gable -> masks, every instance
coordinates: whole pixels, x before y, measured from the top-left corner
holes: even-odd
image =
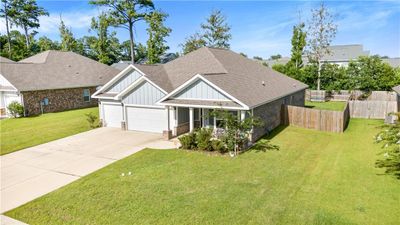
[[[156,102],[165,96],[165,94],[159,89],[150,83],[146,81],[141,83],[136,87],[125,95],[122,101],[124,104],[143,105],[155,105]]]
[[[173,98],[178,99],[192,99],[211,100],[230,100],[229,98],[213,87],[202,80],[199,79],[173,96]]]
[[[125,89],[136,80],[140,77],[142,76],[138,71],[134,70],[130,72],[123,76],[117,81],[108,88],[103,92],[118,93],[124,90]]]
[[[0,89],[15,90],[17,89],[5,78],[5,77],[0,74]]]

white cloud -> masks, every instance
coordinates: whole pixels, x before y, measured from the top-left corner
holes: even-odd
[[[92,17],[99,15],[100,11],[99,9],[92,9],[90,10],[85,10],[62,13],[55,12],[50,14],[50,16],[43,16],[39,17],[40,26],[37,30],[40,35],[51,35],[58,34],[58,30],[60,22],[60,15],[64,22],[67,27],[73,30],[84,29],[89,29]],[[0,18],[0,33],[5,33],[6,31],[5,21],[4,18]],[[21,29],[13,27],[13,30],[17,30],[21,31]]]

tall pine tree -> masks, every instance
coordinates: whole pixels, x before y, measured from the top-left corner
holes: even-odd
[[[202,28],[204,32],[203,36],[206,42],[207,42],[207,46],[211,47],[224,48],[229,50],[230,46],[229,42],[232,37],[230,33],[230,27],[227,23],[226,21],[226,17],[222,14],[220,10],[217,10],[212,12],[210,16],[207,19],[206,23],[202,24],[201,25],[201,29]]]
[[[146,16],[146,20],[149,25],[147,32],[149,36],[147,43],[147,52],[148,64],[160,63],[160,57],[170,48],[166,44],[165,37],[169,36],[169,34],[172,30],[164,25],[165,20],[168,15],[159,11],[155,11]]]

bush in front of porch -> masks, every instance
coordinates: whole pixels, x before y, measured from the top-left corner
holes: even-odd
[[[221,119],[221,125],[226,129],[219,129],[215,130],[207,128],[202,128],[188,134],[184,135],[179,138],[183,149],[187,149],[213,151],[217,151],[224,153],[229,151],[234,153],[235,156],[242,150],[246,149],[248,146],[249,136],[252,129],[263,125],[263,122],[258,118],[251,115],[250,113],[242,118],[239,117],[226,110],[216,110],[209,114],[212,116]]]

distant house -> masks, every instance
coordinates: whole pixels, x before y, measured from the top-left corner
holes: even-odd
[[[166,53],[160,57],[160,64],[164,64],[177,58],[178,56],[178,54],[176,53]],[[117,69],[122,70],[126,68],[127,66],[131,64],[131,61],[120,61],[120,62],[112,64],[111,66]],[[146,58],[142,59],[137,62],[134,63],[138,64],[146,64],[148,60],[149,59]]]
[[[16,101],[20,103],[24,106],[26,115],[36,115],[45,112],[54,112],[72,109],[88,107],[97,105],[97,99],[92,99],[90,95],[95,92],[97,87],[103,85],[117,74],[119,70],[113,68],[72,52],[54,51],[46,51],[25,59],[18,62],[2,59],[0,63],[0,92],[2,117],[6,116],[6,109],[9,103]]]
[[[355,60],[361,56],[369,56],[370,52],[363,49],[363,45],[357,44],[351,45],[338,45],[330,46],[329,49],[331,53],[326,55],[322,58],[322,62],[327,63],[331,63],[336,64],[340,66],[347,66],[351,60]],[[290,57],[283,57],[276,60],[268,60],[264,61],[271,67],[276,64],[285,64],[290,61]],[[393,67],[397,67],[400,66],[400,58],[389,58],[381,60],[387,63]],[[302,57],[304,65],[308,64],[308,59],[307,55]]]
[[[92,98],[98,98],[100,102],[100,116],[105,127],[121,127],[131,130],[163,133],[167,139],[190,131],[197,127],[222,128],[221,119],[209,115],[213,110],[220,109],[228,110],[242,120],[249,115],[260,117],[265,123],[263,127],[254,128],[250,139],[254,141],[281,124],[281,109],[284,104],[304,106],[305,91],[307,85],[248,59],[230,50],[204,47],[165,64],[151,65],[130,65],[123,70],[94,94]]]

